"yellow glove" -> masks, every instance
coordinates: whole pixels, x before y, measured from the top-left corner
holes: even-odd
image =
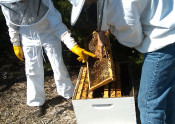
[[[94,57],[96,57],[94,54],[89,52],[84,49],[80,48],[79,45],[74,45],[76,46],[72,47],[71,51],[80,57],[77,58],[78,61],[82,61],[82,63],[85,63],[87,60],[89,56]]]
[[[13,46],[14,52],[15,54],[18,58],[19,59],[22,61],[24,61],[23,58],[24,58],[22,49],[20,45],[16,46]]]

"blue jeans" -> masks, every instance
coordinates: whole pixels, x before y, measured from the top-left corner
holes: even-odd
[[[169,45],[159,50],[152,52],[144,54],[144,61],[142,69],[142,73],[139,92],[138,99],[138,107],[139,105],[141,123],[144,124],[175,124],[175,43],[170,45]]]

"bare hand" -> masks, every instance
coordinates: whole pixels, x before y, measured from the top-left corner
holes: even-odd
[[[100,50],[100,54],[102,58],[103,56],[103,47],[107,45],[109,43],[109,39],[105,33],[104,31],[100,31],[98,35],[98,46]]]

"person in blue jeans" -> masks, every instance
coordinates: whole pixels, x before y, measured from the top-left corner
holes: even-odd
[[[134,48],[144,54],[144,59],[138,97],[138,105],[140,112],[141,124],[175,124],[175,8],[175,0],[98,0],[97,4],[100,2],[104,2],[104,6],[102,6],[102,13],[98,13],[99,15],[101,14],[101,28],[98,37],[98,45],[102,48],[106,44],[108,40],[105,33],[108,30],[114,35],[121,44],[131,48]],[[85,1],[85,0],[73,0],[69,0],[73,3],[72,1],[76,1],[77,4],[80,1]],[[84,2],[89,4],[94,0],[87,0]],[[75,5],[73,4],[72,11],[74,12]],[[73,25],[76,22],[72,22]]]

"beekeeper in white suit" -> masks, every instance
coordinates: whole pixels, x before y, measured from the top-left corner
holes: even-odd
[[[175,0],[98,0],[97,6],[98,10],[97,15],[98,19],[99,35],[98,39],[100,48],[101,47],[106,44],[108,40],[105,32],[108,30],[117,38],[120,43],[126,46],[134,48],[144,54],[144,62],[142,68],[142,72],[138,97],[138,105],[140,112],[140,118],[142,124],[175,124],[175,16]],[[87,3],[97,0],[86,0]],[[72,24],[74,24],[74,17],[72,17]]]
[[[71,81],[68,73],[63,61],[62,56],[62,52],[61,41],[74,53],[78,55],[78,60],[84,62],[88,59],[88,55],[89,56],[95,57],[95,55],[90,53],[79,47],[75,41],[71,36],[70,32],[67,28],[62,22],[61,14],[58,11],[54,6],[51,0],[0,0],[0,2],[3,14],[5,17],[6,21],[9,31],[10,39],[13,45],[14,51],[16,55],[19,59],[23,61],[25,57],[25,66],[27,81],[27,106],[40,106],[38,112],[38,116],[41,116],[42,112],[42,106],[45,102],[44,79],[43,61],[42,54],[42,48],[43,48],[51,64],[54,74],[54,78],[56,83],[57,89],[58,94],[62,96],[68,100],[73,94],[74,87]],[[24,57],[22,56],[24,52]]]

